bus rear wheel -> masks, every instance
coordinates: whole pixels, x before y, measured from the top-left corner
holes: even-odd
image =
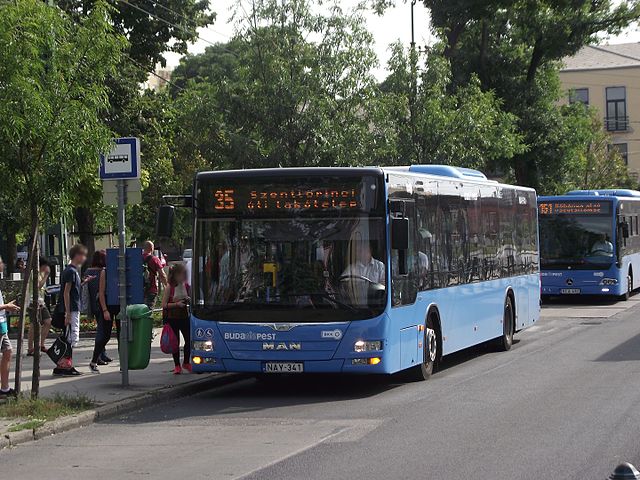
[[[507,295],[504,306],[503,317],[503,335],[497,339],[497,346],[500,351],[508,351],[512,346],[515,327],[515,316],[511,296]]]
[[[429,379],[434,372],[438,361],[441,355],[440,350],[440,332],[437,323],[435,313],[431,313],[427,318],[423,339],[423,360],[421,364],[411,368],[407,372],[407,379],[410,381],[421,381]]]

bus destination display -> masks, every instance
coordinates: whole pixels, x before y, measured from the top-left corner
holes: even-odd
[[[553,201],[551,202],[542,202],[538,204],[538,209],[539,215],[607,215],[611,213],[611,203],[606,201]]]
[[[361,184],[355,185],[340,185],[339,188],[302,186],[292,187],[274,185],[270,186],[245,185],[215,186],[211,189],[213,204],[213,210],[217,213],[229,213],[242,212],[247,213],[270,212],[317,211],[354,211],[362,209]]]

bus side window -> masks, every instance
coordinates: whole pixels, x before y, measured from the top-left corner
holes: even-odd
[[[437,186],[436,182],[430,181],[423,182],[417,181],[414,189],[415,193],[417,220],[416,224],[417,228],[417,250],[418,254],[419,290],[423,291],[439,287],[440,285],[438,274],[439,267],[438,254],[437,199]]]

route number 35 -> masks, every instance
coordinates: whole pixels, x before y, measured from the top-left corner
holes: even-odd
[[[223,190],[215,190],[214,194],[216,202],[214,208],[217,210],[232,210],[235,208],[234,193],[234,189],[227,189]]]

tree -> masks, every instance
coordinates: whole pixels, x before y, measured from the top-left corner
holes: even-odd
[[[521,137],[516,131],[516,117],[502,110],[502,101],[489,91],[483,91],[479,81],[476,77],[453,92],[449,92],[451,77],[449,62],[437,45],[431,49],[422,62],[418,63],[418,58],[413,50],[406,51],[399,43],[392,46],[392,54],[389,64],[390,74],[381,87],[385,94],[387,123],[384,128],[387,133],[385,137],[396,141],[388,162],[438,163],[492,170],[493,164],[499,160],[512,158],[515,154],[523,151]]]
[[[587,108],[579,102],[574,104],[563,106],[564,110],[571,109],[579,110],[585,114],[573,116],[574,121],[571,127],[573,132],[574,168],[563,175],[564,182],[555,184],[555,190],[545,191],[546,194],[556,194],[563,193],[572,188],[579,189],[638,188],[638,182],[631,179],[626,166],[620,154],[615,148],[611,148],[611,139],[609,134],[604,131],[602,123],[596,110]],[[553,185],[550,180],[544,183]]]
[[[209,106],[209,116],[190,138],[197,142],[203,139],[203,144],[192,147],[185,143],[185,150],[191,149],[194,156],[205,158],[211,169],[232,166],[236,168],[317,165],[348,165],[370,163],[372,151],[375,146],[375,133],[371,122],[377,102],[377,84],[370,71],[378,63],[372,48],[373,41],[360,10],[344,13],[336,4],[320,12],[318,5],[308,0],[279,1],[275,0],[256,0],[246,5],[247,16],[239,20],[237,34],[229,44],[207,50],[205,55],[186,58],[177,73],[191,76],[192,81],[186,84],[179,75],[176,82],[187,87],[188,92],[181,92],[177,99],[193,97],[197,91],[197,101],[187,105],[186,117],[202,119],[207,115],[196,117],[205,104]],[[207,66],[206,58],[219,59],[217,65]],[[212,135],[201,134],[206,130]]]
[[[109,15],[114,31],[127,38],[129,42],[117,68],[106,79],[109,97],[109,109],[103,113],[104,123],[118,136],[133,136],[137,130],[140,86],[155,69],[157,63],[165,64],[165,52],[186,54],[188,45],[198,39],[197,29],[212,24],[216,15],[209,11],[209,2],[205,0],[163,0],[156,2],[148,0],[114,0]],[[93,252],[96,226],[113,224],[112,212],[101,209],[101,187],[92,171],[78,186],[83,192],[74,205],[74,216],[81,241]],[[58,5],[75,18],[81,18],[94,8],[95,0],[58,0]],[[151,161],[151,150],[147,150],[148,142],[142,142],[140,151],[145,157],[145,162]]]
[[[564,171],[564,165],[573,161],[571,146],[573,134],[568,127],[586,113],[558,107],[561,92],[557,75],[560,59],[575,53],[583,46],[596,42],[600,33],[616,33],[637,19],[640,8],[636,2],[626,1],[619,2],[580,0],[424,0],[431,12],[433,29],[438,32],[445,43],[444,55],[452,61],[452,91],[479,78],[483,90],[492,90],[503,102],[503,108],[518,117],[518,127],[527,148],[502,164],[506,172],[512,172],[517,183],[545,189],[547,180]]]
[[[114,32],[108,18],[109,8],[103,3],[97,2],[88,14],[75,21],[58,8],[50,7],[36,0],[18,0],[3,4],[0,19],[0,77],[2,84],[0,91],[0,173],[10,194],[27,209],[30,221],[29,272],[36,277],[38,268],[38,233],[43,219],[56,218],[71,207],[79,181],[97,170],[99,153],[108,150],[111,134],[100,118],[109,106],[105,79],[114,73],[126,41]],[[24,322],[24,313],[21,320],[17,355],[16,390],[20,391],[21,356]],[[32,395],[37,396],[39,385],[39,351],[35,350]],[[37,339],[39,323],[35,317],[31,324]],[[34,288],[34,304],[37,304],[37,288]],[[24,289],[30,277],[27,273]],[[23,294],[23,307],[27,300]]]

